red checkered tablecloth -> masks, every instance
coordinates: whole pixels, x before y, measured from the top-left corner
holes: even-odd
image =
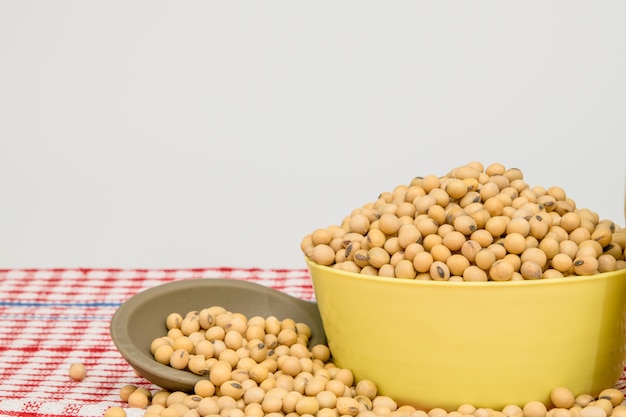
[[[112,405],[125,406],[120,399],[119,390],[123,385],[130,384],[158,389],[136,374],[119,354],[110,338],[109,322],[119,305],[133,295],[145,289],[171,281],[194,278],[225,278],[251,281],[275,288],[302,299],[312,300],[314,296],[308,273],[305,269],[285,270],[271,269],[210,268],[204,269],[150,270],[142,269],[36,269],[0,270],[0,416],[102,416],[105,410]],[[84,363],[88,371],[87,377],[79,382],[71,380],[68,375],[69,365],[74,362]],[[143,416],[143,410],[127,409],[127,416]]]
[[[203,269],[150,270],[142,269],[62,269],[44,270],[38,269],[0,270],[0,416],[52,417],[63,416],[102,416],[105,410],[111,405],[126,406],[119,398],[119,389],[127,383],[155,390],[159,389],[137,375],[119,354],[109,336],[109,322],[119,305],[133,295],[145,289],[171,281],[194,278],[223,278],[247,280],[269,286],[306,300],[315,299],[307,269],[282,270],[227,268]],[[88,369],[87,378],[79,382],[71,380],[68,375],[69,365],[74,362],[82,362]],[[143,416],[143,410],[127,408],[127,417]],[[623,375],[616,387],[626,390],[626,377]]]

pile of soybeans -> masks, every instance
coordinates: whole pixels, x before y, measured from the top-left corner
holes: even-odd
[[[352,211],[340,224],[318,229],[302,239],[301,248],[305,255],[318,264],[352,272],[393,278],[448,281],[499,281],[543,279],[602,273],[626,268],[626,229],[586,208],[579,208],[561,187],[528,186],[520,170],[497,163],[485,166],[475,161],[453,169],[444,176],[427,175],[383,193],[374,201]],[[455,410],[418,410],[379,393],[375,381],[356,380],[351,370],[336,366],[327,345],[307,346],[311,331],[305,324],[274,317],[247,317],[216,306],[182,315],[173,312],[165,322],[166,334],[152,341],[151,350],[156,362],[207,377],[196,384],[192,392],[151,391],[131,385],[122,387],[120,397],[132,408],[145,409],[144,417],[281,417],[337,417],[344,416],[369,417],[626,417],[623,391],[608,386],[599,393],[574,395],[567,387],[555,387],[550,394],[550,403],[531,401],[525,404],[512,404],[498,410],[462,405]],[[127,415],[124,407],[110,407],[105,417],[118,417]]]
[[[378,199],[353,210],[340,224],[318,229],[302,238],[301,248],[305,255],[316,263],[351,272],[386,277],[448,281],[500,281],[546,279],[576,275],[591,275],[625,268],[626,230],[609,220],[599,218],[597,213],[587,208],[579,208],[560,186],[528,186],[521,170],[494,163],[484,167],[482,163],[474,161],[453,169],[444,176],[429,175],[415,178],[407,185],[399,185],[391,191],[381,193]]]
[[[131,408],[144,410],[143,417],[336,417],[344,416],[361,417],[626,417],[623,392],[615,388],[608,387],[595,396],[588,394],[575,395],[566,387],[556,387],[550,392],[550,404],[534,401],[518,405],[511,404],[498,410],[463,404],[455,410],[437,408],[422,410],[396,402],[393,398],[380,394],[374,380],[357,380],[349,369],[335,366],[327,345],[306,346],[311,334],[308,326],[288,318],[280,320],[275,317],[247,317],[241,313],[231,312],[220,306],[212,306],[200,311],[191,311],[184,315],[173,313],[166,318],[164,335],[153,340],[150,349],[156,362],[206,377],[195,384],[193,392],[154,390],[127,384],[120,389],[120,398]],[[106,410],[104,417],[127,417],[126,407],[114,406]]]

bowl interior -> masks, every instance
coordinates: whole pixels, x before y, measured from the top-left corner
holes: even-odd
[[[266,286],[241,280],[212,278],[180,280],[157,286],[143,291],[133,296],[121,305],[112,318],[110,326],[110,332],[112,339],[120,353],[139,374],[158,386],[171,391],[191,391],[198,381],[208,377],[196,375],[187,371],[175,369],[155,361],[150,351],[151,342],[156,338],[166,334],[165,320],[168,315],[175,312],[182,314],[212,306],[219,305],[230,311],[242,313],[249,317],[257,315],[265,317],[273,315],[280,319],[288,318],[305,323],[311,327],[312,335],[309,341],[310,346],[321,343],[327,343],[316,303],[302,300]]]

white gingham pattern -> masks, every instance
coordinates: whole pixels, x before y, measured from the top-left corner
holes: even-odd
[[[159,389],[135,374],[117,351],[109,335],[109,321],[121,303],[139,291],[174,280],[197,278],[225,278],[252,281],[274,288],[303,299],[312,300],[314,296],[308,273],[305,269],[286,270],[276,269],[207,268],[165,270],[125,269],[102,269],[0,270],[0,416],[50,417],[63,416],[102,416],[105,410],[112,405],[125,406],[119,397],[119,389],[128,383],[153,389]],[[79,382],[71,380],[68,374],[72,362],[84,363],[88,371],[86,379]],[[127,416],[143,416],[143,410],[127,408]]]

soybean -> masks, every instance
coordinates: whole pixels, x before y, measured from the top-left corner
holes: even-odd
[[[72,363],[69,368],[69,377],[76,381],[81,381],[86,378],[87,372],[86,367],[81,363]]]
[[[375,201],[353,210],[341,224],[315,230],[302,239],[301,247],[306,256],[317,263],[356,273],[406,279],[463,280],[465,268],[472,266],[483,270],[490,281],[524,279],[542,279],[575,275],[591,275],[626,268],[626,230],[587,208],[579,208],[560,186],[531,186],[525,182],[522,169],[506,167],[500,163],[484,164],[473,160],[466,165],[455,167],[443,175],[432,174],[413,178],[408,185],[399,185],[392,190],[380,193]],[[492,271],[493,263],[503,258],[513,262],[513,270],[500,264]],[[467,275],[468,279],[482,280],[483,275],[472,268]],[[480,253],[479,248],[489,248],[496,259]],[[438,264],[432,269],[433,262],[443,262],[451,269],[450,274]],[[460,263],[456,255],[463,256],[467,261]],[[518,260],[506,255],[519,256]]]
[[[126,412],[123,407],[117,406],[112,406],[108,408],[107,409],[104,414],[104,417],[126,417]]]

